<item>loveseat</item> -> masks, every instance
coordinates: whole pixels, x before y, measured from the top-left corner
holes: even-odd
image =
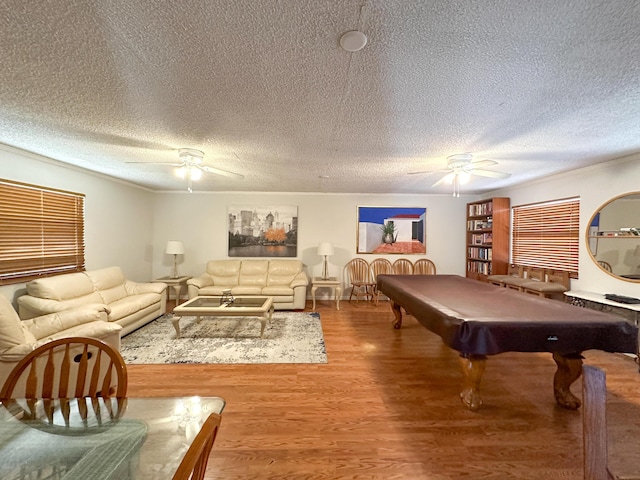
[[[38,279],[26,284],[27,294],[17,298],[19,316],[23,319],[29,319],[41,315],[58,312],[80,306],[93,306],[104,307],[107,314],[107,320],[119,324],[122,328],[121,335],[125,335],[164,314],[166,310],[166,283],[138,283],[126,279],[120,267],[115,266],[89,271],[66,274]]]
[[[26,320],[21,320],[12,305],[4,296],[0,295],[0,386],[3,384],[12,369],[25,355],[44,343],[60,338],[75,336],[85,336],[100,339],[119,351],[121,326],[113,322],[107,322],[106,307],[97,305],[72,308]]]
[[[235,296],[268,296],[273,298],[273,302],[275,310],[293,310],[305,308],[307,286],[309,282],[308,275],[304,272],[302,262],[294,259],[264,260],[230,260],[212,260],[207,263],[206,272],[199,276],[187,281],[189,299],[199,296],[213,296],[222,295],[225,290],[231,290],[231,294]]]

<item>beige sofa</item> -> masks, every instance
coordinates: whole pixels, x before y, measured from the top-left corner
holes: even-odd
[[[108,267],[101,269],[77,273],[66,274],[34,280],[26,284],[27,294],[17,298],[19,315],[23,319],[29,319],[37,316],[61,311],[80,306],[104,306],[107,313],[107,320],[119,324],[122,328],[121,335],[125,335],[164,314],[166,310],[166,283],[138,283],[126,279],[120,267]]]
[[[78,307],[26,320],[21,320],[12,305],[4,296],[0,295],[0,386],[2,385],[13,368],[25,355],[44,343],[60,338],[75,336],[85,336],[99,339],[119,350],[121,326],[113,322],[107,322],[107,315],[104,307],[97,306],[91,307]]]
[[[307,274],[303,270],[303,265],[301,261],[292,259],[266,260],[215,260],[207,262],[206,273],[187,281],[189,299],[199,296],[212,296],[221,295],[223,291],[230,289],[233,296],[272,296],[275,310],[301,310],[305,308],[306,292],[309,281]]]

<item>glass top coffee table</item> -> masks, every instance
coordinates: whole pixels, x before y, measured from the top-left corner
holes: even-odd
[[[272,297],[258,296],[237,296],[226,295],[222,296],[199,296],[188,301],[174,308],[173,312],[174,316],[172,320],[176,333],[176,339],[180,337],[180,332],[179,321],[182,316],[195,316],[199,323],[202,317],[227,317],[236,316],[259,317],[261,324],[260,338],[262,338],[264,331],[267,322],[271,320],[274,309]]]

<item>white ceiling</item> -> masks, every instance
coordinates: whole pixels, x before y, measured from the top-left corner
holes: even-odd
[[[640,152],[640,3],[636,0],[438,0],[426,1],[390,0],[75,0],[4,0],[0,5],[0,142],[157,190],[186,190],[186,181],[178,179],[170,166],[126,162],[176,162],[181,146],[205,151],[204,164],[245,175],[241,180],[208,173],[193,188],[197,191],[335,192],[371,193],[450,193],[451,186],[431,187],[443,174],[410,175],[406,173],[443,169],[448,155],[470,151],[476,160],[491,159],[500,163],[488,168],[513,174],[506,180],[476,177],[461,191],[479,193]],[[358,28],[369,37],[363,50],[351,54],[339,47],[340,34]]]

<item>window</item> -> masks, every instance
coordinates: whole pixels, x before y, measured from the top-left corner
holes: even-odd
[[[84,195],[19,183],[0,179],[0,285],[24,282],[42,276],[81,271],[85,270],[84,251]]]
[[[578,271],[579,229],[579,198],[572,198],[540,203],[513,207],[512,256],[512,262],[519,265],[567,271],[576,276]]]

